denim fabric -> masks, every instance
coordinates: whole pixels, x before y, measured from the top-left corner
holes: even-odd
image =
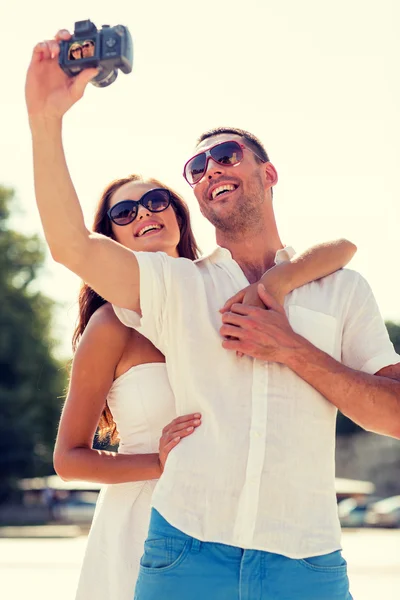
[[[172,526],[153,508],[147,541],[146,539],[134,600],[352,600],[349,590],[346,562],[338,551],[326,555],[300,559],[291,559],[279,554],[254,550],[248,550],[217,543],[202,542],[185,534]]]

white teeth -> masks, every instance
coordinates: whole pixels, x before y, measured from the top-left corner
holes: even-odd
[[[162,228],[161,225],[156,225],[152,224],[154,225],[149,225],[140,230],[137,234],[138,238],[139,237],[143,235],[147,232],[151,230],[159,230]]]
[[[224,185],[220,186],[213,190],[212,195],[212,199],[214,200],[217,195],[222,192],[227,191],[233,191],[235,188],[235,186],[231,184],[226,184],[228,185]]]

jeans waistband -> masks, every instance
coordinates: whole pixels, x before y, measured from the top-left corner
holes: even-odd
[[[151,513],[149,529],[149,534],[154,534],[156,533],[166,537],[172,537],[187,540],[195,539],[180,530],[171,525],[155,508],[151,508]]]

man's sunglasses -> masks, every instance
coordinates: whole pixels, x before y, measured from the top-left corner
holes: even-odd
[[[124,226],[129,224],[134,221],[138,213],[139,204],[151,212],[161,212],[167,209],[171,203],[171,195],[170,191],[164,188],[154,188],[143,195],[138,201],[130,200],[123,200],[114,205],[107,211],[107,215],[113,223],[119,226]]]
[[[217,144],[205,151],[194,156],[187,161],[184,167],[183,175],[187,182],[192,186],[199,182],[206,172],[209,159],[211,158],[217,163],[226,166],[233,166],[239,164],[243,158],[243,150],[249,150],[259,158],[263,162],[267,162],[255,152],[244,145],[236,141],[226,141]]]

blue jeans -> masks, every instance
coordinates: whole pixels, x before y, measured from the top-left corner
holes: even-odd
[[[263,551],[247,550],[232,546],[216,543],[202,542],[185,534],[168,523],[154,508],[152,512],[148,537],[146,541],[135,592],[135,600],[352,600],[349,590],[346,562],[338,551],[325,555],[302,559],[291,559],[281,555]]]

